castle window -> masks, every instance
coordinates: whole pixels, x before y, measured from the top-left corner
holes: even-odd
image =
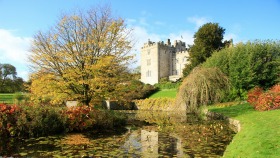
[[[147,54],[150,55],[150,50],[147,50]]]
[[[149,69],[146,73],[146,77],[151,77],[151,71]]]
[[[147,59],[147,65],[151,65],[151,59]]]

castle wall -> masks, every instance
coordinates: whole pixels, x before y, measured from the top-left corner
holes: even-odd
[[[170,50],[168,46],[166,45],[161,44],[160,46],[159,44],[159,79],[161,78],[168,77],[170,73],[170,69],[169,71],[171,61],[170,60]]]
[[[181,52],[177,52],[176,55],[176,66],[177,76],[178,74],[181,78],[183,75],[183,69],[185,68],[185,64],[189,63],[188,62],[189,54],[187,51],[183,51]]]
[[[157,42],[157,43],[149,41],[145,43],[141,50],[141,81],[145,83],[152,84],[158,83],[160,79],[164,77],[168,77],[172,76],[172,78],[178,79],[178,78],[183,76],[182,72],[187,62],[187,58],[189,57],[189,54],[186,49],[185,43],[181,41],[175,41],[174,45],[171,45],[169,38],[166,43],[161,42]]]
[[[153,42],[151,42],[141,48],[141,81],[145,83],[152,84],[158,83],[159,79],[159,70],[158,72],[159,66],[159,57],[158,44]]]

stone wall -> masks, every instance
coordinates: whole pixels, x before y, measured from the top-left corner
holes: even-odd
[[[239,120],[236,120],[223,115],[218,113],[207,111],[205,112],[207,117],[214,119],[219,119],[226,120],[229,124],[231,129],[237,133],[238,132],[241,130],[241,124]]]

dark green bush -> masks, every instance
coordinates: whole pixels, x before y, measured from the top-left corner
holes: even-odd
[[[231,85],[230,95],[227,96],[226,100],[243,100],[247,98],[247,92],[254,87],[258,86],[266,89],[274,85],[279,82],[280,62],[280,41],[255,41],[253,42],[241,43],[234,46],[234,47],[222,49],[221,51],[216,52],[209,58],[206,61],[202,66],[205,67],[217,67],[224,73],[228,76],[230,81]]]
[[[157,88],[162,90],[163,89],[175,89],[179,88],[179,87],[181,83],[181,82],[180,80],[176,82],[169,81],[168,78],[161,78],[159,83],[158,83],[153,86],[157,87]]]
[[[19,136],[24,136],[33,137],[50,135],[60,133],[64,131],[65,127],[66,118],[62,115],[61,116],[63,108],[52,107],[46,106],[21,106],[21,112],[18,116],[17,123],[17,130],[16,130]]]

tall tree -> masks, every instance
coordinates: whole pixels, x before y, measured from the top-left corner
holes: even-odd
[[[128,78],[126,77],[127,71],[126,67],[128,63],[132,58],[129,54],[131,47],[130,35],[131,30],[126,27],[124,20],[120,18],[116,18],[112,16],[110,7],[106,6],[98,6],[86,12],[79,11],[72,14],[62,16],[57,24],[46,33],[39,32],[34,36],[34,40],[32,46],[30,58],[31,65],[34,71],[30,88],[33,95],[33,99],[44,98],[51,98],[53,103],[58,103],[67,100],[77,99],[88,106],[92,100],[98,98],[117,98],[116,93],[118,86],[122,85]]]
[[[202,26],[199,29],[194,35],[194,44],[190,47],[189,51],[190,51],[190,60],[189,64],[187,64],[183,72],[185,77],[186,76],[187,76],[193,68],[202,63],[209,57],[210,57],[213,52],[222,48],[229,42],[227,41],[226,40],[224,44],[223,41],[223,37],[225,30],[225,29],[219,26],[218,23],[207,23]]]

